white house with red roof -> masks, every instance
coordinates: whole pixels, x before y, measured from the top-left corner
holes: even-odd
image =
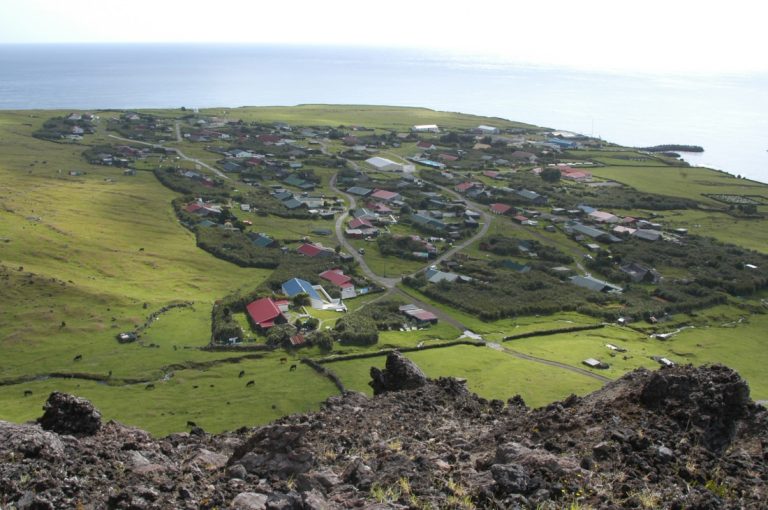
[[[356,297],[356,293],[354,285],[352,282],[352,277],[344,274],[342,270],[338,269],[330,269],[319,274],[320,278],[330,282],[341,289],[341,299],[348,299]]]
[[[431,142],[427,141],[421,141],[416,144],[416,148],[423,150],[433,150],[437,147]]]

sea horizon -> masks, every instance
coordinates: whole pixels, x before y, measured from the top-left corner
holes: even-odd
[[[510,62],[501,57],[400,48],[208,43],[28,43],[0,45],[0,110],[63,109],[233,108],[247,106],[291,106],[301,104],[356,104],[419,107],[501,118],[593,136],[628,147],[668,144],[700,145],[704,153],[683,155],[687,162],[768,183],[768,117],[768,74],[707,74],[600,71]]]

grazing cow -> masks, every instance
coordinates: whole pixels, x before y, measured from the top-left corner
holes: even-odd
[[[280,358],[280,362],[281,364],[285,364],[287,362],[287,358],[283,357],[284,358]]]
[[[292,364],[289,368],[289,371],[295,371],[297,369],[297,365],[296,364]]]
[[[193,389],[197,389],[198,387],[198,385],[194,385],[193,388]]]
[[[212,384],[210,384],[210,387],[212,388],[215,386]]]
[[[187,427],[197,427],[197,424],[193,421],[187,421]]]
[[[238,377],[241,378],[245,375],[245,371],[243,370],[242,369],[239,373]]]
[[[250,387],[255,385],[255,381],[253,380],[251,380],[246,383],[246,387]]]
[[[76,355],[73,359],[73,361],[80,361],[82,360],[82,356],[83,355],[80,354]]]
[[[278,407],[274,404],[272,404],[271,407],[273,410],[277,408]]]
[[[27,396],[31,396],[33,392],[31,391],[33,390],[25,390],[24,393],[25,398]]]
[[[145,390],[151,390],[155,389],[155,385],[151,383],[145,386]]]

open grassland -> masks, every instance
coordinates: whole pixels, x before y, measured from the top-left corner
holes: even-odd
[[[710,193],[722,193],[738,195],[745,195],[766,194],[766,185],[753,181],[741,179],[719,171],[702,168],[682,167],[636,166],[607,166],[590,170],[595,176],[614,180],[633,187],[642,191],[693,199],[712,207],[723,209],[725,205],[703,195]]]
[[[296,371],[289,371],[289,365],[280,363],[279,358],[285,354],[267,353],[263,359],[242,361],[234,364],[224,364],[201,370],[177,370],[172,378],[154,383],[154,389],[147,389],[144,383],[116,387],[89,381],[70,379],[48,379],[10,386],[0,386],[0,406],[3,410],[2,419],[17,421],[30,420],[40,416],[43,403],[51,391],[65,391],[90,399],[102,413],[105,419],[116,419],[124,423],[141,427],[156,435],[162,435],[187,429],[187,421],[192,421],[211,433],[230,430],[242,425],[264,424],[286,414],[316,410],[320,402],[338,392],[329,380],[320,376],[306,365],[298,364]],[[31,391],[32,395],[24,397],[24,391]],[[239,377],[240,371],[245,371],[245,376]],[[245,386],[251,381],[255,382],[250,386]]]
[[[41,141],[30,136],[46,119],[69,112],[0,112],[0,382],[0,401],[0,418],[18,421],[36,418],[50,390],[69,391],[93,400],[107,417],[145,428],[158,435],[184,430],[189,420],[212,432],[267,422],[285,414],[316,409],[320,401],[337,393],[335,386],[298,361],[298,356],[326,357],[318,348],[260,353],[200,351],[209,341],[211,302],[239,289],[253,290],[269,276],[269,270],[244,269],[222,261],[195,247],[195,236],[179,225],[170,202],[177,195],[160,185],[149,171],[141,171],[134,177],[124,177],[120,169],[87,165],[80,155],[87,145]],[[740,371],[751,383],[754,398],[768,399],[768,386],[763,369],[768,361],[763,344],[768,318],[754,314],[739,323],[740,309],[725,305],[669,324],[670,328],[691,323],[696,324],[665,342],[649,338],[641,325],[510,341],[504,347],[579,367],[585,357],[596,357],[611,364],[609,371],[595,371],[611,378],[639,366],[656,367],[649,355],[662,355],[681,363],[725,362]],[[469,388],[488,398],[507,398],[519,392],[530,405],[543,405],[572,393],[583,394],[598,388],[599,382],[578,373],[521,359],[492,349],[461,346],[409,353],[430,377],[449,375],[468,378]],[[299,125],[364,125],[383,130],[407,131],[414,123],[463,128],[484,124],[531,128],[514,122],[414,108],[305,105],[297,107],[211,109],[200,113],[261,122],[281,121]],[[764,194],[764,186],[705,169],[662,167],[657,159],[636,161],[615,158],[625,153],[591,155],[611,166],[591,170],[598,176],[614,179],[645,191],[693,198],[721,210],[724,206],[701,193]],[[707,211],[669,211],[660,216],[661,222],[765,252],[768,238],[764,224]],[[519,317],[489,323],[437,303],[406,287],[404,292],[440,308],[489,341],[499,341],[509,335],[595,323],[595,318],[569,313],[543,317]],[[444,322],[425,330],[381,332],[379,343],[372,347],[334,346],[334,353],[357,353],[380,349],[428,345],[457,338],[461,332]],[[235,212],[259,229],[289,242],[307,236],[334,247],[335,239],[311,233],[318,228],[333,229],[330,221],[292,220]],[[559,234],[513,225],[508,219],[494,218],[489,234],[501,233],[523,239],[546,241],[579,258],[581,247]],[[424,267],[424,263],[380,256],[376,243],[353,241],[356,247],[365,247],[368,263],[380,275],[397,276]],[[370,365],[382,366],[384,357],[328,364],[351,389],[367,391]],[[121,345],[114,339],[117,332],[133,330],[161,306],[188,300],[193,306],[164,313],[142,333],[141,343]],[[191,143],[167,143],[211,163],[218,157]],[[87,137],[84,143],[113,143],[101,123],[96,135]],[[341,314],[310,311],[326,328]],[[627,360],[620,354],[612,358],[604,343],[627,346]],[[347,301],[350,310],[379,298],[380,294]],[[81,378],[50,378],[51,374],[102,377],[101,383]],[[178,109],[150,112],[169,119],[183,115]],[[139,170],[149,170],[161,163],[153,156]],[[317,168],[325,187],[333,171]],[[487,257],[474,245],[466,251],[473,256]],[[386,156],[410,155],[409,146]],[[195,168],[194,162],[179,161],[180,167]],[[71,169],[86,173],[75,177],[67,175]],[[103,120],[114,113],[101,112]]]
[[[519,359],[504,353],[484,347],[460,346],[406,353],[407,357],[413,360],[430,377],[452,376],[466,378],[469,389],[488,399],[495,398],[505,400],[519,393],[529,406],[540,406],[565,397],[572,393],[582,395],[598,389],[601,385],[599,381],[566,370]],[[368,386],[370,366],[384,367],[385,357],[366,359],[331,363],[326,366],[339,376],[347,388],[372,394],[372,389]]]
[[[768,229],[765,225],[765,220],[757,218],[738,218],[725,213],[711,211],[691,210],[683,211],[663,211],[657,220],[673,228],[687,228],[690,233],[703,236],[712,237],[720,241],[737,245],[764,253],[768,253]]]
[[[483,123],[505,128],[522,128],[537,129],[531,125],[498,118],[491,118],[472,115],[438,111],[422,108],[357,105],[309,105],[263,107],[244,107],[232,109],[216,108],[201,110],[201,114],[216,116],[229,116],[246,121],[275,122],[283,122],[295,125],[322,125],[326,126],[353,125],[408,131],[413,125],[424,124],[436,124],[441,127],[462,128],[471,128]]]

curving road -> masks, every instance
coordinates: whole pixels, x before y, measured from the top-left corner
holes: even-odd
[[[110,134],[106,135],[111,138],[136,144],[145,145],[154,148],[171,149],[181,158],[199,165],[213,172],[218,176],[224,179],[230,179],[226,174],[202,161],[198,159],[186,156],[179,148],[167,147],[161,144],[156,144],[148,142],[140,141]],[[180,133],[176,135],[180,137]]]
[[[329,183],[330,188],[335,192],[345,197],[349,204],[349,208],[337,218],[335,225],[335,233],[338,241],[346,251],[352,255],[359,264],[361,269],[365,276],[388,290],[380,299],[389,295],[398,294],[425,310],[432,312],[442,321],[455,327],[461,331],[469,331],[468,327],[452,316],[441,309],[416,298],[396,287],[401,278],[389,278],[380,276],[370,269],[365,260],[348,241],[343,234],[343,227],[350,210],[356,208],[357,202],[355,197],[339,189],[336,185],[338,174],[334,174]],[[467,199],[451,189],[441,186],[437,186],[443,191],[466,202],[470,206],[481,214],[482,226],[473,236],[454,246],[439,257],[418,271],[410,274],[412,276],[430,265],[436,264],[447,259],[487,234],[492,220],[491,215],[479,204]],[[556,361],[533,356],[516,351],[495,343],[485,342],[487,346],[507,355],[527,361],[539,363],[573,372],[599,381],[603,383],[612,382],[610,378],[597,374],[585,369]],[[327,155],[327,147],[321,142],[322,152]],[[355,168],[359,168],[355,162],[347,160]]]

